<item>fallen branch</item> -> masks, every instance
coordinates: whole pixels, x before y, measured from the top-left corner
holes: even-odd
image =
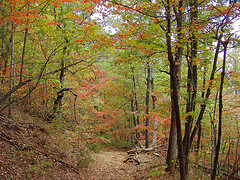
[[[140,146],[140,148],[144,148],[144,147],[140,141],[139,141],[137,137],[135,137],[136,140]]]
[[[152,152],[153,155],[159,157],[160,157],[162,156],[157,153],[152,151],[156,150],[156,146],[155,148],[137,149],[131,150],[127,152],[128,156],[126,160],[122,161],[124,162],[133,161],[137,163],[139,165],[141,163],[143,163],[139,160],[138,155],[138,154],[143,153]]]
[[[145,149],[139,149],[131,150],[127,152],[128,154],[141,153],[145,153],[150,152],[156,150],[156,148],[149,148]]]
[[[140,162],[138,159],[137,159],[133,157],[128,157],[127,159],[122,162],[126,162],[130,160],[134,160],[139,166]]]
[[[153,152],[153,156],[154,155],[158,157],[162,157],[162,155],[160,155],[157,153]]]
[[[27,80],[25,81],[20,83],[13,88],[4,95],[0,97],[0,105],[2,105],[12,94],[23,86],[27,84],[27,83],[31,81],[32,80]]]
[[[135,155],[137,156],[135,157],[132,155],[130,155],[127,159],[123,161],[125,163],[129,161],[135,161],[137,164],[138,166],[140,164],[140,160],[138,158],[137,152]]]

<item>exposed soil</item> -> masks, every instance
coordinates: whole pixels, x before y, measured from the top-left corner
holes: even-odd
[[[91,153],[93,161],[87,168],[79,168],[77,165],[78,160],[82,156],[75,152],[81,152],[81,145],[75,143],[71,140],[67,140],[71,134],[71,139],[75,138],[70,132],[57,130],[57,131],[53,133],[47,124],[38,118],[33,121],[29,115],[29,117],[25,115],[24,120],[19,115],[19,119],[15,120],[0,116],[0,180],[17,179],[46,179],[52,180],[56,179],[67,180],[83,179],[110,180],[156,179],[175,179],[164,172],[164,167],[160,168],[166,163],[163,157],[157,158],[150,153],[139,154],[140,164],[128,161],[124,163],[123,161],[127,159],[127,150],[123,150],[112,147],[105,148],[98,153]],[[153,169],[159,167],[158,176],[151,176]],[[60,132],[60,135],[54,136],[56,132]]]
[[[87,170],[87,178],[90,179],[96,179],[120,180],[148,179],[159,179],[159,177],[150,177],[149,175],[152,168],[156,167],[156,164],[159,164],[159,159],[157,159],[149,154],[145,154],[141,155],[140,156],[139,158],[141,162],[138,166],[135,162],[128,162],[124,163],[123,161],[126,160],[127,156],[127,151],[125,150],[121,150],[108,147],[110,148],[105,148],[101,153],[93,155],[94,161],[91,165]]]

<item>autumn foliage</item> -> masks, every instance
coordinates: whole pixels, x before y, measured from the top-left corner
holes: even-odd
[[[75,133],[75,140],[88,145],[115,145],[119,147],[130,148],[136,146],[156,147],[160,149],[163,157],[170,156],[167,151],[174,146],[169,142],[177,143],[179,148],[172,151],[178,154],[175,159],[171,159],[172,165],[171,173],[175,174],[175,163],[179,162],[181,178],[187,180],[190,168],[200,169],[199,174],[204,171],[209,172],[212,179],[216,178],[215,171],[218,167],[218,177],[233,178],[239,177],[239,140],[240,135],[239,128],[239,36],[234,24],[239,21],[240,11],[239,3],[218,1],[178,1],[174,0],[158,1],[114,1],[84,0],[80,1],[72,0],[49,1],[45,0],[11,0],[0,2],[0,36],[1,40],[0,83],[0,113],[12,116],[14,109],[18,109],[28,114],[42,118],[46,124],[50,123],[58,126],[72,126]],[[171,134],[178,134],[174,138]]]

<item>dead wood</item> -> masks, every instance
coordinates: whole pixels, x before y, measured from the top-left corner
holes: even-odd
[[[0,105],[2,105],[11,95],[12,94],[23,86],[27,84],[27,83],[31,81],[32,80],[27,80],[25,81],[20,83],[14,87],[9,91],[7,93],[0,97]]]
[[[157,154],[159,153],[153,152],[153,156],[154,155],[158,157],[162,157],[162,155]]]
[[[161,157],[161,155],[157,154],[159,153],[153,152],[157,149],[155,148],[146,148],[141,149],[137,149],[131,150],[127,152],[128,156],[126,160],[122,161],[125,162],[132,161],[133,163],[133,161],[137,163],[139,165],[140,163],[144,163],[140,161],[138,157],[138,154],[143,153],[152,152],[153,155],[157,157]]]
[[[139,144],[136,145],[140,144],[139,145],[140,148],[144,148],[143,144],[142,146],[141,140],[140,142],[136,136],[135,138],[136,142]]]
[[[125,163],[129,161],[131,162],[132,161],[136,162],[138,166],[141,162],[139,161],[141,160],[139,160],[133,156],[129,156],[126,160],[122,161]]]
[[[131,150],[126,153],[130,154],[141,153],[145,153],[150,152],[156,150],[156,148],[148,148],[144,149],[139,149]]]

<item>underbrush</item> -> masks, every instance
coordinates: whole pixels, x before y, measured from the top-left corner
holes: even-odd
[[[1,151],[0,156],[0,179],[43,179],[47,178],[58,179],[65,179],[71,177],[71,179],[78,179],[81,172],[80,168],[84,168],[89,166],[93,160],[91,156],[92,152],[99,152],[100,148],[99,144],[89,143],[81,139],[84,134],[81,134],[80,126],[76,126],[76,123],[63,119],[59,119],[55,120],[50,124],[40,118],[31,116],[18,110],[14,110],[13,119],[4,116],[0,116],[0,129],[1,133],[0,146]]]
[[[133,143],[126,140],[121,140],[120,138],[116,137],[117,138],[113,138],[111,141],[111,145],[118,148],[123,149],[131,149],[133,147]]]
[[[111,146],[114,147],[121,149],[130,149],[134,147],[132,142],[130,141],[124,140],[126,139],[121,139],[118,137],[112,137],[112,136],[108,134],[105,134],[101,135],[101,137],[98,137],[101,139],[101,143],[98,143],[98,147],[101,149],[103,147]]]

